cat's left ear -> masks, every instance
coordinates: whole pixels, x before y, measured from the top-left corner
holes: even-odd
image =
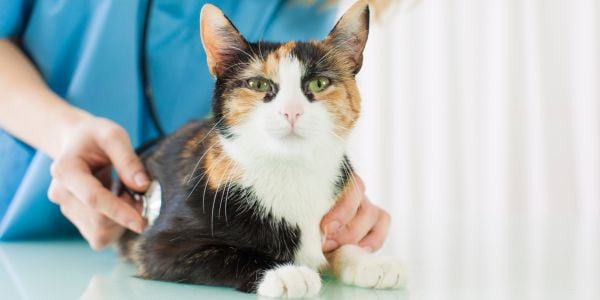
[[[343,55],[351,66],[355,74],[358,73],[362,65],[363,57],[363,51],[365,47],[369,30],[369,6],[366,0],[359,0],[346,11],[326,38],[324,42],[330,45],[338,55]]]
[[[211,74],[215,77],[221,76],[228,65],[235,61],[235,57],[241,52],[246,52],[249,48],[248,42],[245,39],[220,9],[213,5],[209,4],[205,4],[202,8],[200,14],[200,32],[202,43],[206,53],[209,70]]]

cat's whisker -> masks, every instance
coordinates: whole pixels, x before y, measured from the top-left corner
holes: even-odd
[[[186,202],[192,194],[205,177],[213,169],[215,164],[213,164],[206,170],[202,174],[198,180],[197,180],[192,189],[185,199]],[[203,213],[205,213],[205,201],[206,185],[203,194],[202,201],[202,205]],[[205,154],[207,154],[215,145],[219,144],[219,141],[217,141],[210,146],[206,151]],[[218,161],[218,162],[222,161],[223,157],[221,157]]]
[[[207,153],[210,152],[211,149],[215,147],[214,146],[220,145],[220,141],[218,140],[211,144],[211,145],[202,156],[199,161],[203,161],[202,160]],[[207,173],[203,172],[191,178],[192,181],[198,179],[200,177],[202,177]]]
[[[254,50],[252,46],[249,47],[249,48],[252,53],[252,55],[258,59],[256,60],[262,60],[262,55],[259,56]],[[259,40],[254,44],[260,47],[260,40]]]
[[[233,185],[233,178],[230,178],[225,197],[225,202],[224,213],[226,224],[227,226],[228,224],[227,209],[227,205],[229,198],[229,193]],[[234,168],[235,169],[237,169],[239,164],[236,161]]]
[[[210,136],[211,132],[225,119],[223,117],[216,122],[215,123],[207,133],[196,145],[197,146],[201,144],[206,138]],[[189,176],[187,183],[188,184],[190,183],[202,159],[208,152],[207,150],[200,158],[196,163],[191,174]]]
[[[234,67],[241,66],[247,66],[251,64],[248,62],[240,62],[242,63],[238,63],[231,65],[227,66],[227,68],[225,68],[223,72],[227,71],[232,68]]]
[[[226,188],[227,188],[228,184],[233,177],[234,171],[235,171],[235,167],[237,164],[235,161],[231,160],[230,165],[226,170],[225,173],[226,174],[225,179],[221,184],[220,182],[217,189],[218,191],[222,185],[223,187],[221,193],[220,201],[219,203],[218,214],[217,216],[220,220],[221,214],[221,206],[222,206]]]
[[[214,210],[219,189],[224,178],[229,168],[233,163],[235,161],[231,160],[227,166],[225,170],[221,176],[217,185],[214,189],[214,193],[213,202],[211,210],[211,235],[214,236]],[[209,180],[207,180],[206,183],[205,189],[208,184]]]
[[[199,182],[201,182],[204,177],[208,174],[210,174],[215,167],[216,166],[222,162],[226,157],[227,156],[223,155],[207,169],[203,175],[198,181]],[[204,208],[206,193],[208,185],[209,180],[207,176],[206,180],[202,195],[203,212],[204,214]]]
[[[228,47],[239,51],[246,55],[247,56],[252,60],[254,57],[246,51],[240,48],[236,47],[232,45],[229,45]]]
[[[186,197],[184,201],[187,201],[189,198],[193,193],[201,182],[204,177],[209,173],[209,170],[204,171],[206,172],[201,173],[200,179],[198,179],[191,190]],[[218,140],[212,144],[205,152],[198,161],[195,166],[194,171],[192,174],[194,174],[205,155],[210,152],[210,151],[215,145],[220,144]],[[205,212],[204,209],[204,196],[202,200],[203,202],[203,213]],[[188,182],[189,183],[191,179],[189,179]],[[195,181],[196,177],[194,177]]]
[[[196,173],[197,169],[205,156],[212,148],[218,144],[219,144],[219,141],[217,141],[212,144],[207,149],[197,162],[192,173],[188,178],[188,180],[187,184],[188,184],[192,181],[197,179],[197,178],[202,176],[202,175],[206,173],[201,173],[195,176],[191,176],[194,175]]]
[[[264,59],[263,54],[261,50],[261,45],[263,42],[264,35],[266,30],[266,26],[261,32],[257,41],[258,50],[262,59]]]
[[[265,59],[265,57],[263,55],[261,48],[262,42],[258,42],[258,49],[261,59]]]

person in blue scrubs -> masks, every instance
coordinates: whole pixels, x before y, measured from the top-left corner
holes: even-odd
[[[78,230],[95,250],[113,243],[126,228],[140,232],[145,223],[128,196],[118,198],[108,190],[112,165],[123,182],[132,189],[143,193],[150,181],[133,149],[163,133],[169,134],[191,119],[206,117],[210,111],[210,101],[214,82],[207,69],[205,54],[199,39],[198,18],[200,9],[207,1],[130,0],[73,1],[53,0],[13,0],[3,4],[0,14],[0,241],[73,235]],[[324,6],[322,2],[270,0],[236,1],[209,1],[221,8],[249,41],[261,39],[275,41],[323,39],[333,25],[335,10]],[[372,250],[379,248],[385,239],[389,225],[389,214],[367,200],[362,183],[358,189],[350,193],[323,219],[322,226],[328,237],[323,251],[330,251],[345,243],[355,243]]]

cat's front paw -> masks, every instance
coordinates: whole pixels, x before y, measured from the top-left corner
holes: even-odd
[[[403,286],[405,282],[405,280],[400,263],[396,259],[387,257],[366,256],[361,259],[347,264],[340,269],[340,278],[344,283],[362,287],[383,289],[390,288],[399,288]]]
[[[319,274],[315,271],[305,266],[286,265],[267,271],[258,286],[257,294],[269,297],[282,297],[295,298],[316,296],[319,292],[321,288],[321,280]]]

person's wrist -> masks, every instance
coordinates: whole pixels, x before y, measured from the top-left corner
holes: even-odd
[[[66,105],[60,105],[55,109],[57,109],[54,114],[56,116],[55,121],[55,131],[52,135],[52,140],[48,141],[49,145],[49,152],[50,156],[55,157],[64,151],[70,141],[69,139],[74,132],[84,124],[94,118],[94,116],[87,112],[76,107],[72,106],[65,102],[62,102]]]

